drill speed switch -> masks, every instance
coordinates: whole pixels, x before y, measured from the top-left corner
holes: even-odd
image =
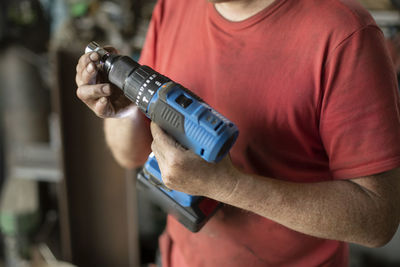
[[[100,67],[107,76],[109,81],[123,91],[125,96],[138,106],[145,115],[157,124],[183,146],[191,150],[208,162],[219,162],[228,152],[238,137],[238,129],[233,123],[206,104],[201,98],[179,84],[164,76],[147,66],[141,65],[129,57],[110,53],[92,41],[86,48],[86,52],[96,51],[100,56]],[[147,182],[147,189],[156,186],[157,190],[181,207],[190,207],[201,204],[198,197],[190,198],[194,196],[184,197],[185,201],[181,202],[181,195],[168,189],[163,185],[158,165],[154,157],[150,156],[138,180]],[[198,230],[209,215],[201,223],[196,222],[197,226],[193,227],[183,224],[193,231]],[[179,219],[175,211],[170,209],[169,212]]]

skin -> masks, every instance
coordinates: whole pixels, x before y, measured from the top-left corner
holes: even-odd
[[[116,88],[95,78],[99,76],[96,69],[97,53],[84,54],[78,62],[76,80],[78,86],[77,95],[88,107],[100,117],[105,119],[104,125],[107,142],[117,161],[126,168],[138,167],[144,163],[151,149],[157,158],[165,185],[170,188],[194,195],[202,195],[263,216],[296,231],[317,237],[356,243],[371,247],[377,247],[386,244],[394,235],[400,220],[400,168],[375,175],[346,180],[339,180],[315,183],[297,183],[278,180],[271,177],[263,177],[244,173],[235,168],[229,156],[216,164],[208,163],[190,151],[183,148],[154,123],[149,124],[142,113],[124,98]],[[234,21],[247,18],[271,4],[274,1],[258,0],[231,0],[229,1],[213,1],[217,10],[227,19]],[[127,110],[131,112],[123,117]]]
[[[275,0],[242,0],[244,1],[236,0],[210,0],[208,1],[214,3],[216,10],[226,19],[235,22],[244,20],[256,14],[256,13],[272,4]]]

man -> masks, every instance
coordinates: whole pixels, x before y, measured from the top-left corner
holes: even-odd
[[[89,84],[96,73],[95,63],[99,56],[94,53],[82,56],[77,67],[78,96],[99,116],[104,118],[107,141],[118,161],[128,168],[137,167],[145,161],[151,147],[159,163],[164,183],[170,188],[191,194],[207,196],[227,204],[198,234],[190,233],[172,218],[168,219],[167,229],[159,241],[164,266],[346,266],[348,261],[348,241],[371,247],[381,246],[390,240],[399,225],[400,211],[400,129],[399,99],[393,67],[385,48],[382,34],[368,13],[354,0],[247,0],[193,1],[159,0],[154,12],[141,61],[193,91],[212,106],[238,125],[240,135],[229,156],[217,164],[211,164],[179,146],[157,126],[149,123],[135,107],[115,103],[116,90],[108,84]],[[117,117],[127,109],[131,111],[129,116]]]

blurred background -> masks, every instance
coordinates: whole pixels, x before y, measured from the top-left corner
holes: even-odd
[[[165,214],[136,189],[135,171],[126,171],[116,164],[104,142],[101,120],[97,118],[75,97],[75,66],[86,45],[94,39],[101,44],[112,44],[122,53],[138,59],[151,15],[156,0],[116,0],[112,1],[78,0],[0,0],[0,103],[0,266],[144,266],[153,261],[157,247],[157,239],[165,224]],[[384,32],[396,70],[400,73],[400,1],[390,0],[360,0],[370,11]],[[351,267],[400,266],[400,233],[397,233],[393,240],[383,248],[369,249],[359,246],[351,245]]]

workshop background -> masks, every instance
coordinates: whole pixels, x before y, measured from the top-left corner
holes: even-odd
[[[165,214],[136,189],[135,171],[126,171],[116,164],[104,142],[102,123],[75,95],[75,66],[86,45],[94,39],[101,44],[112,44],[121,52],[138,60],[155,0],[0,0],[0,7],[0,266],[14,267],[31,266],[144,266],[153,261],[157,247],[157,238],[165,225]],[[397,71],[400,72],[400,0],[360,0],[370,11],[384,32]],[[351,267],[400,266],[400,231],[391,242],[382,248],[372,249],[351,245]]]

